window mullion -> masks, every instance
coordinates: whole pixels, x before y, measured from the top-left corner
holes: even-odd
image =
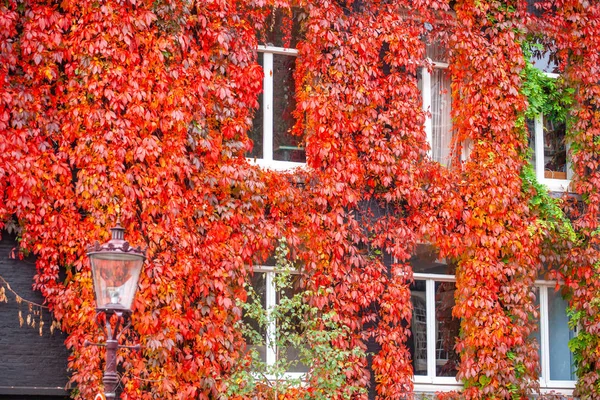
[[[549,353],[549,338],[548,315],[548,286],[539,286],[540,294],[540,337],[540,352],[541,356],[540,359],[541,373],[540,382],[542,386],[546,386],[550,376]]]
[[[424,128],[425,128],[427,142],[429,143],[430,148],[428,152],[429,156],[432,157],[433,135],[432,128],[431,107],[432,103],[431,94],[431,75],[427,68],[421,68],[422,86],[422,92],[423,110],[426,114],[425,124]]]
[[[544,168],[545,170],[544,143],[544,129],[543,116],[541,113],[536,116],[534,123],[535,139],[535,167],[537,179],[540,181],[543,181],[545,177]]]
[[[274,365],[277,359],[276,348],[276,343],[275,339],[276,335],[276,321],[270,317],[268,321],[266,337],[266,365]],[[267,314],[269,315],[276,305],[276,290],[274,280],[275,272],[266,272],[266,306]]]
[[[263,67],[264,72],[263,91],[263,159],[266,161],[273,161],[273,53],[264,52],[263,57],[264,64]]]
[[[426,280],[426,310],[427,332],[427,375],[433,379],[436,374],[436,329],[435,306],[435,281],[430,279]]]

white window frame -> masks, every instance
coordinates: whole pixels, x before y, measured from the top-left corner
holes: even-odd
[[[263,167],[275,170],[286,170],[301,167],[306,165],[306,163],[276,160],[273,159],[273,121],[274,117],[273,110],[273,89],[274,85],[273,62],[274,55],[298,56],[298,49],[259,45],[257,50],[263,54],[263,93],[261,94],[263,101],[263,130],[262,134],[263,140],[262,144],[263,158],[248,158],[251,162]]]
[[[534,150],[535,154],[535,165],[534,165],[537,181],[547,186],[550,191],[565,192],[570,190],[570,188],[572,171],[571,164],[568,158],[569,149],[566,145],[567,157],[566,171],[568,179],[560,179],[546,178],[545,175],[544,140],[544,115],[541,113],[536,116],[534,123],[534,128],[535,146]],[[559,74],[544,72],[546,76],[556,80],[559,76]]]
[[[460,389],[464,386],[453,377],[436,377],[436,321],[435,282],[456,282],[456,275],[418,273],[414,273],[414,280],[425,281],[426,289],[427,346],[427,375],[413,375],[414,392],[448,391]],[[552,392],[571,396],[577,381],[568,381],[546,379],[550,376],[550,361],[548,301],[548,290],[552,290],[556,286],[556,281],[536,280],[535,285],[539,291],[540,307],[539,311],[540,319],[540,362],[541,372],[539,381],[541,393]]]
[[[435,282],[456,282],[455,275],[418,273],[413,273],[414,280],[425,281],[426,291],[425,295],[426,305],[427,335],[427,375],[413,375],[414,391],[425,391],[454,390],[462,388],[462,383],[457,381],[455,377],[440,377],[436,376],[436,319]]]
[[[276,160],[273,159],[273,89],[274,85],[273,62],[274,55],[298,56],[298,49],[271,46],[259,45],[257,50],[263,54],[263,93],[261,94],[263,101],[263,130],[262,134],[263,140],[262,145],[263,157],[249,158],[250,161],[260,166],[275,170],[286,170],[305,166],[306,163]],[[430,111],[432,103],[431,78],[431,74],[425,66],[421,71],[422,87],[421,91],[422,97],[422,108],[426,115],[424,127],[426,134],[427,141],[430,146],[428,153],[429,157],[433,156],[431,148],[433,141],[432,117]],[[430,61],[434,69],[449,69],[449,64],[445,62]]]
[[[561,394],[571,395],[576,383],[574,380],[550,380],[550,347],[549,338],[548,291],[553,290],[556,285],[556,281],[536,280],[536,286],[539,291],[539,306],[540,324],[539,328],[540,336],[540,362],[541,372],[539,381],[542,392],[550,391],[554,391]]]
[[[267,314],[277,306],[277,293],[274,279],[276,274],[281,272],[276,267],[270,266],[254,266],[254,273],[265,273],[265,305]],[[276,321],[272,320],[266,327],[265,348],[265,364],[269,366],[275,365],[277,361],[277,347],[273,339],[277,329]],[[267,374],[266,378],[270,380],[277,379],[289,379],[287,380],[298,379],[303,380],[307,373],[299,372],[286,372],[281,376],[276,377]],[[299,271],[289,271],[290,274],[294,275],[299,274]]]

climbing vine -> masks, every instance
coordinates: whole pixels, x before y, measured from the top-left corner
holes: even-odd
[[[412,269],[410,261],[418,245],[426,242],[457,266],[454,317],[461,319],[459,376],[465,398],[524,398],[537,391],[538,355],[532,336],[536,317],[534,283],[545,261],[561,280],[581,335],[572,342],[579,372],[578,396],[598,398],[599,301],[597,296],[600,195],[600,113],[598,109],[598,5],[577,0],[540,1],[534,14],[519,0],[446,0],[150,1],[53,1],[6,0],[0,4],[0,228],[11,219],[19,223],[21,249],[37,256],[35,284],[67,336],[75,398],[90,399],[101,385],[102,350],[83,345],[98,338],[90,271],[84,248],[94,240],[106,241],[109,227],[120,217],[131,243],[149,248],[132,319],[135,334],[125,339],[141,342],[144,351],[123,353],[122,399],[248,397],[259,393],[266,398],[366,398],[365,388],[372,383],[379,398],[403,399],[413,391],[410,339]],[[239,377],[253,377],[241,320],[249,310],[248,292],[254,266],[266,260],[285,236],[290,257],[300,266],[303,295],[294,299],[295,310],[313,316],[311,354],[321,345],[342,358],[316,355],[304,385],[246,385]],[[282,21],[283,43],[290,43],[292,18],[301,24],[295,76],[295,134],[303,139],[307,167],[281,172],[262,169],[244,157],[254,145],[247,135],[259,103],[263,73],[256,50],[276,21]],[[568,121],[575,199],[557,201],[537,182],[530,164],[526,120],[542,112]],[[418,74],[434,67],[425,50],[425,43],[440,43],[449,49],[452,81],[453,161],[448,169],[431,159],[424,126],[431,110],[423,110]],[[562,79],[550,81],[527,62],[532,48],[527,38],[536,37],[555,53]],[[366,354],[367,343],[381,348],[376,354]]]
[[[453,97],[454,126],[459,143],[473,143],[470,155],[461,172],[465,183],[460,189],[465,205],[462,224],[459,230],[461,244],[457,251],[458,265],[455,315],[461,318],[461,336],[456,348],[462,353],[459,374],[465,384],[464,396],[468,398],[525,397],[537,388],[538,355],[530,336],[534,328],[535,309],[533,287],[540,265],[540,237],[530,230],[537,223],[528,206],[531,193],[522,191],[521,172],[526,165],[527,143],[523,115],[526,109],[526,99],[522,92],[521,71],[526,67],[521,47],[525,31],[523,2],[479,1],[458,3],[456,9],[458,26],[452,40]]]
[[[557,267],[560,276],[565,282],[564,292],[570,303],[573,328],[577,327],[579,333],[570,346],[576,361],[578,380],[575,394],[583,398],[597,398],[600,394],[600,378],[597,367],[600,344],[598,340],[598,297],[596,288],[598,283],[598,200],[600,185],[598,168],[600,160],[598,151],[600,126],[597,102],[598,86],[594,64],[598,59],[598,52],[587,47],[597,41],[600,33],[594,21],[600,16],[600,10],[597,4],[572,1],[558,1],[542,3],[544,28],[552,42],[555,56],[565,83],[573,92],[574,101],[569,114],[570,125],[567,134],[570,146],[570,154],[574,176],[571,189],[581,197],[566,203],[566,211],[571,217],[577,240],[574,245],[565,251],[565,256]]]

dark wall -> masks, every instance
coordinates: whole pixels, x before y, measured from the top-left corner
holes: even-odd
[[[26,320],[30,307],[24,302],[18,304],[15,300],[15,296],[5,288],[9,303],[0,302],[0,400],[40,399],[46,400],[62,398],[67,394],[64,388],[68,381],[67,366],[68,353],[64,345],[65,335],[58,330],[50,334],[51,319],[47,309],[43,309],[42,316],[44,323],[42,335],[40,335],[38,324],[33,328],[26,325],[26,321],[21,328],[19,321],[19,309]],[[11,258],[11,252],[18,247],[14,237],[3,231],[0,243],[0,274],[21,297],[39,304],[44,303],[41,294],[32,290],[33,277],[36,272],[34,259],[32,257],[22,260]],[[28,394],[31,397],[21,397]],[[0,285],[5,286],[1,280]]]

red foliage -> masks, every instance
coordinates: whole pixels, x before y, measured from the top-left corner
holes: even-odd
[[[525,66],[520,46],[525,15],[521,1],[503,2],[483,1],[474,7],[468,1],[457,5],[457,29],[452,38],[453,59],[450,64],[453,72],[454,126],[459,141],[473,143],[470,158],[461,172],[463,183],[459,188],[464,204],[461,226],[454,234],[459,236],[456,302],[454,315],[462,319],[462,337],[456,348],[462,353],[459,375],[465,382],[465,397],[470,398],[497,396],[506,398],[515,393],[525,398],[537,384],[537,352],[530,338],[534,325],[530,317],[535,314],[533,286],[540,264],[540,238],[532,235],[528,229],[536,225],[535,215],[528,208],[529,193],[523,193],[520,172],[525,162],[526,136],[518,122],[526,106],[526,100],[520,92],[521,80],[519,73]]]
[[[597,288],[600,283],[598,271],[598,260],[600,256],[600,241],[598,234],[600,211],[600,110],[598,104],[600,86],[597,77],[599,59],[597,51],[592,50],[600,38],[600,28],[597,23],[600,13],[600,7],[596,2],[562,1],[544,3],[543,27],[555,45],[556,55],[566,84],[574,90],[574,105],[571,111],[569,137],[574,174],[573,189],[583,199],[572,214],[579,242],[574,246],[567,248],[560,259],[559,277],[565,281],[565,288],[572,308],[582,313],[579,322],[581,334],[585,341],[584,349],[578,355],[582,360],[578,366],[578,383],[574,394],[583,398],[598,398],[600,394],[600,374],[598,368],[600,361],[600,308]]]
[[[521,120],[527,104],[521,90],[524,61],[520,45],[529,19],[524,1],[457,0],[453,20],[448,1],[304,0],[296,2],[306,13],[296,70],[296,133],[305,137],[308,168],[285,174],[262,170],[243,157],[252,145],[247,134],[260,91],[262,74],[255,51],[268,14],[278,7],[290,10],[287,1],[95,1],[63,2],[6,0],[0,9],[0,227],[12,217],[22,227],[21,248],[37,255],[36,285],[66,332],[77,398],[91,399],[100,385],[102,351],[82,344],[98,336],[86,244],[105,239],[119,214],[131,243],[149,247],[132,324],[144,351],[124,354],[123,399],[216,398],[243,354],[244,340],[234,326],[242,314],[235,301],[247,299],[243,286],[253,263],[266,259],[278,238],[284,236],[304,263],[308,289],[329,289],[309,300],[324,311],[333,309],[350,333],[333,344],[341,349],[363,348],[369,338],[382,345],[372,364],[380,398],[405,398],[412,389],[412,368],[406,343],[411,319],[410,286],[413,278],[409,260],[417,243],[429,242],[458,263],[455,316],[462,319],[460,375],[468,398],[526,396],[536,389],[538,356],[530,336],[535,314],[533,284],[541,264],[542,231],[521,180],[527,145]],[[565,77],[577,91],[573,141],[577,191],[585,197],[585,208],[576,226],[584,241],[569,252],[563,275],[572,274],[573,306],[586,312],[584,329],[598,337],[597,295],[591,289],[597,280],[600,167],[597,56],[599,7],[574,0],[556,0],[547,12],[547,26],[566,65]],[[428,158],[421,98],[417,81],[417,68],[428,67],[422,39],[441,30],[450,35],[455,148],[473,144],[468,163],[448,170]],[[367,358],[355,356],[346,374],[348,383],[365,386],[370,379]],[[584,394],[599,379],[594,369],[584,375],[578,390]],[[281,398],[311,396],[310,383]],[[595,366],[599,357],[596,347],[584,356]],[[394,258],[392,266],[384,265],[383,253]],[[66,280],[59,281],[59,269],[66,270]]]

